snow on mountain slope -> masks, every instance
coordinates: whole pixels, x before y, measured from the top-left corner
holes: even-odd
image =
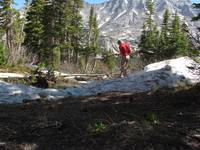
[[[99,4],[93,5],[86,3],[85,2],[84,8],[81,13],[83,16],[83,20],[87,23],[89,12],[91,6],[94,6],[99,19],[98,19],[100,26],[99,26],[104,36],[106,36],[111,37],[116,39],[119,38],[129,38],[130,35],[133,39],[137,39],[140,36],[142,25],[145,19],[146,5],[146,0],[109,0],[109,1]],[[193,9],[191,0],[156,0],[155,3],[156,12],[154,18],[159,25],[162,21],[162,17],[165,10],[168,9],[171,14],[178,12],[178,13],[184,20],[189,22],[193,16],[197,14],[197,10]],[[191,29],[195,29],[195,23],[191,22],[189,24]]]

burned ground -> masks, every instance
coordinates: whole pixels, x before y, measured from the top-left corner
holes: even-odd
[[[109,93],[95,96],[85,97],[71,97],[52,102],[40,100],[28,103],[8,105],[0,105],[0,150],[32,150],[36,149],[41,150],[123,150],[199,150],[200,148],[200,84],[192,89],[178,92],[166,91],[151,93],[132,94],[130,93]]]

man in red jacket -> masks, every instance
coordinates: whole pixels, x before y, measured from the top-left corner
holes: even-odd
[[[130,61],[131,49],[130,44],[124,42],[120,40],[118,40],[119,50],[120,48],[121,62],[121,68],[120,77],[124,77],[127,76],[127,71],[125,70],[127,70],[129,59]]]

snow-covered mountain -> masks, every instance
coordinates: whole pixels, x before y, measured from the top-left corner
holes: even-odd
[[[137,39],[139,36],[141,32],[142,25],[145,19],[146,7],[146,0],[109,0],[109,1],[99,4],[93,5],[95,7],[95,11],[98,17],[99,26],[101,30],[101,35],[111,37],[115,39],[120,38]],[[156,12],[154,18],[158,24],[161,24],[163,18],[163,14],[167,8],[169,10],[171,14],[178,12],[178,13],[183,21],[187,21],[189,22],[193,16],[197,14],[197,10],[193,9],[191,0],[155,0],[155,4]],[[91,4],[85,3],[84,8],[81,13],[85,22],[87,22],[89,14],[90,7],[92,6]],[[190,28],[195,28],[194,23],[190,23]]]

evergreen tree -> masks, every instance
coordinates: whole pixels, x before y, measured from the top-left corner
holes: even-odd
[[[72,0],[71,1],[63,0],[55,0],[55,9],[56,13],[55,20],[57,20],[55,23],[55,30],[57,47],[60,47],[61,59],[62,62],[66,61],[70,62],[72,57],[73,49],[71,41],[71,33],[70,35],[72,28],[71,23],[73,15],[72,14],[72,7],[73,3]]]
[[[171,45],[171,46],[169,54],[170,57],[175,55],[177,52],[179,48],[179,43],[178,43],[180,40],[180,36],[181,32],[180,34],[181,29],[180,24],[180,19],[177,13],[175,13],[174,18],[172,22],[172,27],[171,32],[170,36],[171,34],[171,41],[170,39]]]
[[[174,18],[172,22],[171,38],[170,43],[171,41],[171,46],[170,50],[171,49],[169,53],[169,56],[180,55],[188,55],[189,47],[189,41],[185,33],[183,32],[182,31],[180,21],[180,19],[177,13],[175,13]]]
[[[99,30],[98,25],[97,16],[95,13],[93,20],[93,36],[92,47],[94,47],[95,51],[94,53],[96,53],[97,50],[99,46],[98,44],[99,36]]]
[[[43,53],[42,51],[43,56],[42,57],[44,62],[47,66],[51,68],[55,68],[59,67],[60,59],[59,61],[60,55],[59,57],[60,51],[59,53],[60,49],[56,47],[58,46],[58,44],[56,36],[57,32],[55,27],[56,27],[57,18],[56,16],[57,14],[56,5],[55,1],[50,0],[46,0],[46,5],[45,3],[44,10],[42,16],[42,23],[43,27],[42,40],[41,46]]]
[[[91,43],[92,35],[93,27],[94,23],[93,25],[94,21],[94,8],[93,5],[90,9],[89,19],[88,26],[88,32],[87,30],[88,34],[87,37],[88,35],[87,41],[88,39],[86,47],[84,51],[85,59],[85,72],[87,72],[88,68],[89,55],[90,55],[92,49],[91,47]]]
[[[97,19],[97,15],[95,13],[93,20],[93,38],[92,45],[93,51],[93,55],[95,58],[98,52],[99,46],[98,39],[99,41],[99,31]],[[96,66],[96,59],[94,59],[94,64],[93,62],[92,70],[91,70],[93,73]]]
[[[80,11],[83,6],[83,1],[81,0],[73,0],[72,7],[72,17],[73,15],[71,22],[72,29],[71,32],[71,41],[74,53],[74,56],[73,57],[76,64],[78,64],[78,58],[80,49],[82,49],[83,37],[83,25],[82,16],[80,15]]]
[[[12,8],[13,2],[14,4],[13,0],[0,0],[0,28],[1,34],[0,36],[4,36],[5,34],[5,41],[6,42],[2,41],[4,45],[4,50],[7,50],[7,52],[3,53],[8,55],[4,57],[7,59],[7,63],[13,64],[17,63],[18,59],[20,58],[21,50],[21,44],[23,40],[23,36],[24,36],[22,28],[23,28],[24,20],[24,19],[20,17],[20,13],[19,11]]]
[[[147,17],[146,22],[148,30],[151,31],[153,30],[154,21],[153,18],[155,10],[154,6],[155,6],[154,0],[147,0],[146,2],[147,8],[147,12],[146,13]]]
[[[154,61],[162,59],[170,58],[176,55],[189,55],[191,52],[189,48],[190,42],[187,34],[188,30],[188,29],[184,28],[184,23],[181,27],[180,19],[177,13],[175,14],[170,27],[170,15],[168,10],[166,10],[163,17],[164,18],[163,20],[161,32],[159,35],[159,33],[153,19],[154,7],[154,5],[153,0],[147,0],[147,10],[148,8],[147,14],[147,18],[145,24],[143,25],[143,29],[141,37],[141,48],[144,50],[150,50],[154,52],[156,54],[150,56],[146,55],[142,56],[143,60]]]
[[[98,51],[99,45],[98,46],[99,34],[99,30],[98,25],[97,16],[94,11],[94,7],[91,7],[90,10],[89,20],[88,25],[88,29],[87,33],[88,32],[87,38],[88,42],[87,40],[87,44],[84,54],[85,52],[85,71],[87,72],[89,57],[89,55],[93,55],[91,56],[95,57]],[[93,72],[96,65],[96,61],[94,60],[93,66],[92,68],[92,72]]]
[[[170,44],[171,46],[170,41],[170,26],[169,28],[170,15],[168,10],[166,10],[163,17],[164,18],[163,20],[161,32],[160,37],[159,43],[160,55],[163,58],[169,58],[169,54]]]
[[[73,0],[69,1],[65,0],[59,1],[61,0],[55,0],[54,5],[53,3],[54,9],[54,18],[51,20],[54,20],[54,26],[53,30],[54,36],[54,43],[55,41],[54,47],[57,47],[57,53],[60,53],[62,62],[66,60],[69,62],[74,62],[78,63],[78,57],[79,49],[81,49],[82,28],[82,18],[80,14],[80,10],[83,6],[83,1],[81,0]]]
[[[81,0],[35,0],[31,2],[27,17],[27,22],[26,27],[24,31],[26,32],[25,42],[24,42],[27,47],[32,52],[40,56],[40,60],[49,66],[54,67],[59,66],[61,60],[63,62],[66,60],[70,62],[74,60],[74,59],[78,60],[78,53],[81,43],[82,17],[81,19],[80,10],[83,6],[83,1]]]
[[[46,4],[46,0],[32,0],[31,5],[30,3],[29,9],[26,15],[26,23],[24,29],[25,34],[24,45],[25,45],[27,49],[27,53],[31,53],[37,56],[38,56],[39,61],[43,62],[43,59],[44,55],[42,50],[43,36],[44,31],[43,18],[44,8]]]
[[[12,50],[13,46],[12,40],[13,38],[12,29],[13,31],[13,10],[12,6],[13,4],[13,0],[0,0],[0,24],[1,28],[5,30],[6,36],[6,45],[8,49]]]
[[[25,58],[25,54],[24,47],[23,48],[22,44],[24,40],[24,34],[23,30],[25,22],[25,18],[21,15],[19,10],[14,10],[13,25],[13,58],[15,59],[13,59],[15,63],[19,63],[18,62]]]
[[[159,50],[158,45],[159,31],[158,33],[157,27],[153,19],[154,11],[154,1],[152,0],[147,0],[147,11],[146,13],[147,17],[145,22],[143,26],[143,29],[141,39],[141,44],[140,42],[141,49],[146,50],[150,50],[154,52],[156,53],[154,54],[158,54]],[[155,57],[145,55],[144,54],[143,59],[150,61],[155,61]],[[158,58],[158,55],[154,55],[157,56]]]
[[[92,46],[90,45],[91,43],[91,39],[93,27],[94,13],[94,8],[93,5],[90,9],[89,22],[88,21],[89,26],[88,39],[88,47]]]

